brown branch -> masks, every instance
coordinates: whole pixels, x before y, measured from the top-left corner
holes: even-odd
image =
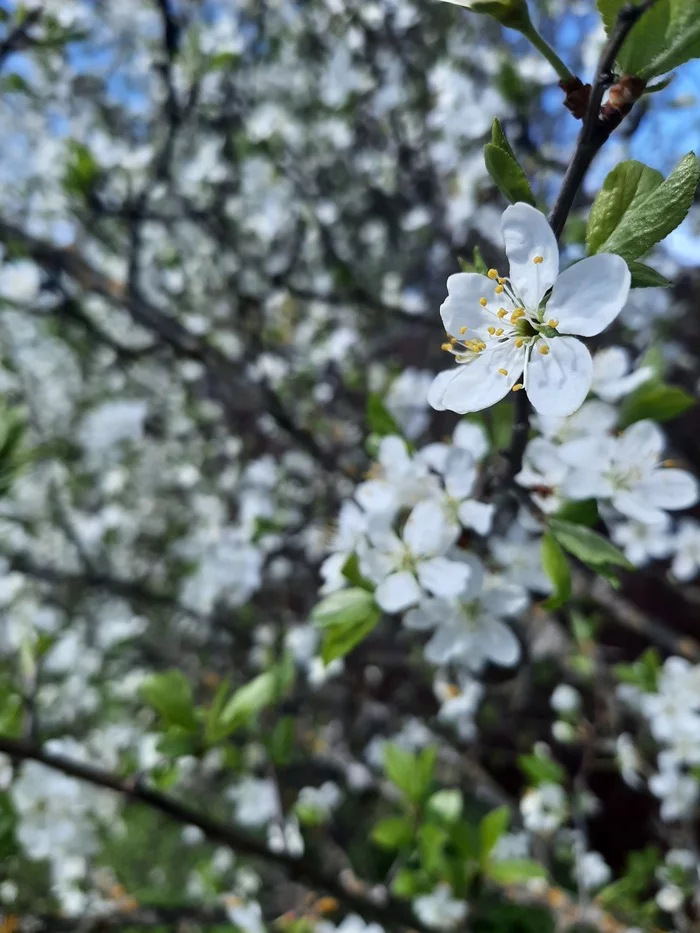
[[[33,743],[22,739],[0,736],[0,751],[14,759],[35,761],[61,773],[92,785],[118,793],[127,801],[144,805],[183,825],[197,826],[209,841],[226,847],[239,854],[259,859],[282,870],[287,877],[315,891],[322,891],[335,898],[348,909],[356,912],[369,921],[378,922],[386,928],[409,927],[422,933],[429,933],[428,929],[417,920],[407,905],[390,897],[380,905],[360,890],[361,883],[350,885],[319,867],[307,856],[295,857],[284,852],[272,852],[261,840],[231,824],[217,820],[194,809],[134,778],[125,778],[87,763],[48,751]]]

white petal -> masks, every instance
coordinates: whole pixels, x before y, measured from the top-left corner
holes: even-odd
[[[518,584],[497,579],[486,587],[482,596],[482,603],[487,610],[497,616],[516,616],[526,609],[529,603],[529,598],[526,590]]]
[[[477,462],[481,461],[488,452],[490,447],[488,436],[483,425],[464,419],[458,424],[453,433],[452,441],[455,446],[468,450]]]
[[[634,490],[615,494],[612,498],[612,505],[624,515],[644,524],[656,524],[662,521],[665,513]]]
[[[456,273],[447,279],[448,297],[441,306],[440,312],[445,330],[453,337],[469,339],[476,336],[484,338],[487,334],[487,327],[494,322],[493,315],[486,312],[480,303],[480,298],[489,298],[493,296],[495,283],[485,276],[474,273]],[[462,334],[462,327],[467,327],[466,333]]]
[[[582,342],[573,337],[558,337],[545,341],[549,348],[549,353],[545,355],[539,352],[540,342],[536,344],[531,354],[525,377],[525,389],[534,408],[541,414],[549,416],[562,416],[571,414],[582,405],[590,388],[592,376],[592,360],[589,351]]]
[[[600,350],[595,353],[593,357],[594,373],[594,379],[603,381],[616,380],[624,377],[628,372],[630,368],[630,362],[628,350],[618,346],[612,346]]]
[[[649,469],[655,467],[661,458],[665,445],[665,437],[660,427],[654,422],[650,420],[643,420],[635,423],[626,429],[617,441],[617,448],[614,454],[615,461],[624,465],[640,466]]]
[[[626,303],[630,289],[631,275],[625,260],[613,254],[603,253],[587,258],[566,269],[557,280],[545,312],[545,318],[558,320],[557,328],[561,333],[591,336],[601,333],[618,315]]]
[[[698,486],[694,477],[688,472],[680,469],[662,468],[652,472],[650,476],[635,487],[635,493],[645,498],[653,505],[663,509],[672,510],[677,510],[691,507],[698,501]]]
[[[440,626],[428,643],[425,648],[425,657],[430,663],[438,665],[445,664],[458,653],[460,646],[459,637],[461,633],[459,629],[453,625],[446,624]]]
[[[509,275],[514,288],[528,310],[536,310],[547,290],[553,286],[557,278],[559,266],[559,251],[555,236],[543,214],[527,204],[520,202],[507,208],[502,217],[502,232],[510,269]],[[534,263],[535,257],[542,257],[542,262]]]
[[[398,508],[398,500],[396,491],[386,480],[369,480],[360,484],[356,489],[355,496],[358,502],[366,512],[374,513],[393,512]]]
[[[448,494],[451,498],[459,500],[466,498],[471,492],[476,480],[476,465],[472,456],[468,451],[461,448],[453,448],[448,456],[445,467],[445,487]]]
[[[443,400],[447,386],[461,373],[461,367],[456,366],[440,373],[436,375],[428,392],[427,399],[429,405],[435,410],[440,411],[444,411],[446,407]]]
[[[492,524],[495,507],[493,504],[480,502],[472,499],[468,499],[461,503],[458,514],[460,521],[464,527],[472,529],[480,535],[485,536],[490,532]]]
[[[419,602],[421,595],[421,591],[415,578],[412,574],[406,571],[390,574],[375,590],[375,600],[382,610],[388,613],[395,613],[400,612]]]
[[[428,630],[434,628],[441,620],[442,615],[441,608],[444,604],[442,601],[433,599],[422,600],[420,605],[409,610],[403,618],[403,626],[409,629],[420,631]]]
[[[437,501],[427,500],[420,503],[414,507],[407,520],[403,533],[404,542],[414,554],[421,556],[435,556],[443,553],[454,543],[460,531],[455,524],[448,521],[445,511]]]
[[[443,557],[436,557],[429,560],[420,562],[417,568],[418,578],[423,588],[436,596],[447,599],[458,596],[465,588],[470,575],[470,567],[463,562],[453,561]]]
[[[410,464],[411,458],[404,440],[396,435],[389,435],[382,438],[379,447],[378,456],[378,460],[388,475],[401,471],[405,471]]]
[[[525,356],[525,348],[517,349],[513,340],[483,352],[470,362],[459,366],[457,376],[447,386],[441,400],[445,408],[461,414],[482,410],[491,406],[507,395],[522,374]],[[505,369],[509,375],[505,376],[498,370]]]
[[[510,667],[516,664],[520,657],[521,650],[519,642],[509,625],[493,618],[482,630],[482,640],[486,656],[494,663],[504,666]]]

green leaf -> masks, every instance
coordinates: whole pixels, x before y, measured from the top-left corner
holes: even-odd
[[[621,410],[619,422],[622,429],[640,420],[649,419],[659,422],[664,422],[675,418],[695,405],[695,400],[691,395],[681,388],[657,383],[648,383],[641,386],[625,399]]]
[[[359,559],[356,553],[352,553],[348,558],[342,568],[341,573],[353,587],[359,587],[373,593],[376,586],[363,577],[359,565]]]
[[[384,750],[384,762],[385,772],[389,780],[413,803],[420,803],[426,795],[431,785],[436,758],[436,748],[428,747],[415,755],[396,744],[387,743]]]
[[[222,711],[216,730],[217,739],[220,740],[246,724],[265,708],[277,702],[286,694],[293,684],[295,676],[294,661],[288,656],[269,670],[259,675],[248,683],[236,690]]]
[[[198,724],[195,714],[193,697],[190,682],[181,671],[173,669],[164,673],[152,675],[143,682],[140,689],[141,694],[146,703],[157,711],[164,723],[168,726],[179,726],[190,731],[196,731]]]
[[[554,610],[565,604],[570,598],[572,589],[570,569],[564,551],[551,532],[546,532],[542,538],[541,547],[541,559],[543,568],[554,586],[554,590],[551,596],[544,602],[544,607],[549,610]]]
[[[666,33],[669,25],[670,15],[669,0],[660,0],[649,10],[643,14],[628,35],[617,58],[618,65],[624,74],[640,75],[645,66],[666,47]],[[616,22],[620,9],[627,4],[627,0],[598,0],[597,5],[608,33]]]
[[[316,625],[321,628],[325,628],[360,623],[367,619],[376,607],[372,593],[360,587],[353,587],[337,591],[324,598],[313,610],[311,616]]]
[[[452,823],[459,819],[462,813],[463,807],[463,799],[461,791],[454,789],[447,789],[436,792],[428,799],[427,810],[428,814],[446,823]]]
[[[488,865],[487,874],[492,881],[502,885],[521,884],[534,879],[547,878],[547,871],[543,866],[533,860],[525,859],[513,859],[504,861],[492,862]]]
[[[643,255],[680,225],[685,218],[693,201],[700,176],[700,164],[692,151],[686,155],[667,178],[642,199],[635,196],[630,207],[624,214],[612,233],[596,251],[612,252],[621,256],[629,262]]]
[[[482,865],[486,863],[491,853],[499,840],[507,830],[510,820],[510,810],[508,806],[502,806],[491,811],[484,816],[479,825],[480,846],[480,850]]]
[[[457,257],[461,272],[472,273],[478,273],[484,275],[486,275],[488,271],[488,267],[485,262],[478,246],[475,246],[473,252],[473,258],[472,263],[461,257]]]
[[[599,519],[597,504],[596,499],[585,499],[587,500],[569,501],[564,503],[555,513],[555,517],[566,521],[591,527],[595,526]]]
[[[586,235],[586,246],[590,255],[602,250],[606,242],[612,235],[627,213],[647,197],[663,183],[663,177],[661,173],[635,160],[628,160],[620,163],[607,175],[590,211]]]
[[[389,435],[396,435],[401,436],[402,432],[396,421],[386,408],[380,395],[376,393],[371,393],[368,397],[367,402],[366,413],[367,421],[371,431],[381,437]]]
[[[83,197],[90,193],[98,180],[100,172],[99,167],[87,146],[72,139],[69,143],[69,156],[63,179],[64,188],[68,193],[76,196]]]
[[[644,652],[641,657],[631,664],[619,664],[613,667],[614,673],[621,682],[634,685],[644,692],[653,693],[658,692],[658,682],[661,670],[661,657],[656,649],[652,648]]]
[[[282,716],[275,725],[267,745],[272,761],[279,766],[284,766],[289,764],[293,757],[296,738],[296,726],[294,716]]]
[[[325,629],[321,650],[321,658],[326,665],[337,659],[346,655],[368,636],[380,621],[381,611],[374,605],[363,619],[332,626]]]
[[[543,755],[529,754],[518,756],[518,764],[523,773],[530,783],[535,786],[546,783],[564,784],[566,774],[562,766],[550,757]]]
[[[517,158],[508,140],[502,125],[498,119],[494,118],[492,125],[492,144],[503,151],[515,161],[517,162]]]
[[[446,869],[445,848],[449,841],[448,832],[442,827],[433,823],[424,823],[417,831],[419,853],[422,865],[426,872],[433,876],[442,876]]]
[[[371,838],[374,843],[382,848],[390,850],[401,850],[406,848],[412,843],[414,831],[411,821],[404,817],[389,817],[375,825],[371,833]]]
[[[488,143],[484,148],[484,157],[487,170],[504,197],[512,203],[523,201],[534,206],[535,200],[527,178],[523,170],[515,159],[505,151],[492,143]]]
[[[589,528],[559,519],[553,518],[550,521],[550,530],[559,543],[570,553],[588,566],[598,570],[609,565],[621,566],[627,569],[634,569],[630,563],[621,551],[606,538]]]
[[[631,283],[631,288],[665,287],[671,287],[672,283],[657,271],[647,265],[637,262],[629,262],[628,265],[632,276]]]
[[[661,6],[670,6],[670,21],[664,39],[663,50],[640,69],[639,76],[647,80],[662,75],[678,67],[691,59],[700,57],[700,17],[698,13],[697,0],[663,0]]]

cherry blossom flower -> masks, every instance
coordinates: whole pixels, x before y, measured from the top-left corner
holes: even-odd
[[[441,307],[441,316],[450,341],[442,346],[460,363],[457,368],[437,374],[427,398],[434,408],[462,413],[484,410],[502,399],[509,391],[524,388],[535,409],[543,415],[560,416],[571,414],[581,406],[591,386],[594,365],[588,349],[576,336],[589,337],[599,334],[616,318],[627,300],[631,278],[626,262],[616,255],[602,253],[582,260],[559,274],[559,254],[557,241],[544,215],[521,201],[507,208],[502,219],[502,232],[511,275],[503,278],[493,269],[485,276],[474,273],[459,273],[448,278],[448,297]]]

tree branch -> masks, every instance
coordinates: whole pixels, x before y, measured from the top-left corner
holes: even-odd
[[[92,785],[118,793],[127,801],[143,804],[181,824],[198,827],[209,841],[225,846],[239,854],[260,859],[281,869],[291,879],[316,891],[323,891],[335,898],[348,909],[355,911],[367,920],[379,923],[388,929],[406,926],[422,933],[429,933],[428,928],[419,923],[409,908],[402,902],[389,898],[380,905],[366,895],[350,888],[340,878],[329,874],[306,857],[295,857],[284,852],[272,852],[262,841],[234,826],[205,815],[133,778],[126,778],[86,763],[48,751],[33,743],[22,739],[0,736],[0,751],[14,759],[35,761],[61,773]]]

